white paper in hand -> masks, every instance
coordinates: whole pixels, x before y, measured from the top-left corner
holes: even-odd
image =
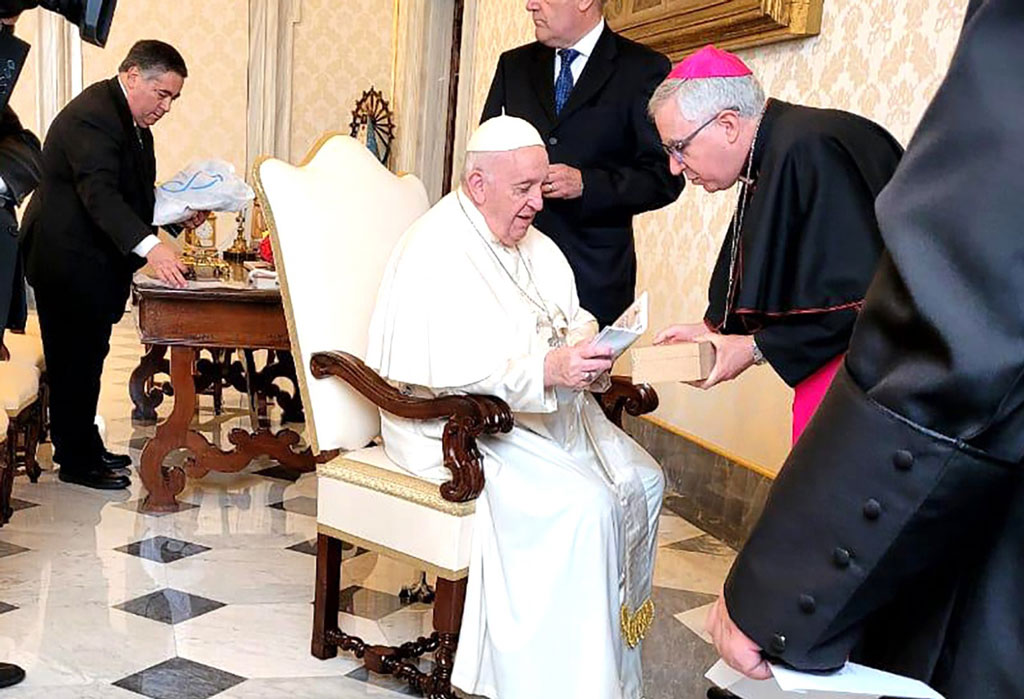
[[[648,295],[645,290],[636,300],[613,324],[604,328],[592,341],[593,346],[606,346],[612,348],[614,361],[646,331],[648,319]]]
[[[878,699],[882,697],[900,697],[904,699],[944,699],[941,694],[919,681],[850,662],[837,672],[825,674],[799,672],[779,665],[772,665],[773,679],[758,681],[749,679],[729,667],[723,660],[719,660],[704,676],[716,685],[728,690],[742,699]]]

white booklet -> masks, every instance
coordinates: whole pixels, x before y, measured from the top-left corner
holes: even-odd
[[[907,699],[944,699],[943,696],[920,681],[849,662],[843,668],[831,673],[814,673],[800,672],[774,663],[771,667],[774,677],[768,680],[752,680],[737,672],[720,660],[704,676],[717,686],[728,690],[741,699],[878,699],[882,697],[901,697]]]
[[[648,294],[645,290],[623,313],[612,325],[607,326],[598,333],[592,341],[592,344],[611,347],[613,351],[613,360],[617,358],[627,349],[646,331],[648,322]]]

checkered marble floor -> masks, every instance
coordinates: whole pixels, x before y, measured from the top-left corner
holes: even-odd
[[[255,462],[240,474],[214,474],[190,483],[180,499],[189,505],[175,514],[148,515],[137,512],[143,489],[136,475],[128,492],[102,493],[57,481],[46,444],[39,451],[45,473],[36,485],[19,476],[15,490],[16,515],[0,531],[0,659],[21,664],[29,673],[24,684],[3,691],[4,698],[89,699],[142,696],[164,699],[295,697],[311,698],[400,697],[411,693],[400,681],[368,676],[350,654],[322,662],[309,655],[315,558],[316,481],[311,473],[299,477],[268,460]],[[703,619],[729,568],[735,552],[666,508],[661,518],[654,596],[658,616],[644,646],[647,699],[702,696],[706,684],[701,676],[715,658],[701,631]],[[372,643],[399,643],[430,631],[430,605],[402,602],[398,590],[417,580],[417,570],[350,546],[343,555],[341,626]],[[142,446],[156,428],[132,425],[126,381],[142,353],[130,317],[116,327],[105,372],[99,412],[105,418],[109,449],[130,453],[137,465]],[[211,398],[202,398],[197,423],[214,442],[225,445],[229,428],[249,425],[242,395],[228,391],[223,415],[213,416]],[[166,416],[173,398],[158,409]]]

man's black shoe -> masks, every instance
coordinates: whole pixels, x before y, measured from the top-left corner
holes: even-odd
[[[7,663],[0,663],[0,688],[10,687],[19,683],[25,678],[25,673],[23,669],[15,665]]]
[[[127,469],[132,465],[132,461],[130,455],[121,454],[117,454],[104,450],[101,456],[101,461],[104,467],[108,469],[113,469],[122,468]]]
[[[82,485],[86,487],[103,490],[115,490],[129,487],[131,483],[130,479],[126,476],[114,473],[104,467],[97,467],[82,471],[71,471],[62,467],[58,472],[58,476],[61,481]]]

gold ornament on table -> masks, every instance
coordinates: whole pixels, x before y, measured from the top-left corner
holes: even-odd
[[[222,253],[225,261],[232,264],[241,264],[249,260],[256,259],[251,246],[246,240],[245,231],[245,223],[246,221],[245,210],[238,212],[236,219],[236,236],[230,247]]]
[[[186,278],[198,280],[230,279],[231,273],[230,267],[219,255],[216,245],[216,215],[211,212],[205,221],[195,227],[186,227],[184,235],[184,243],[181,261],[187,267]]]

